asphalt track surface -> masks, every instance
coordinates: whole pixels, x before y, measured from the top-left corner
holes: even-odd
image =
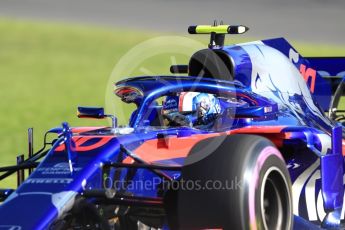
[[[29,19],[37,19],[51,21],[58,21],[106,26],[123,27],[143,30],[185,33],[188,25],[195,24],[210,24],[215,18],[230,24],[243,24],[248,26],[252,29],[248,32],[248,36],[261,39],[266,38],[283,36],[290,40],[317,43],[335,44],[339,45],[344,44],[345,32],[345,0],[339,0],[141,0],[135,1],[129,0],[11,0],[0,0],[0,16]]]

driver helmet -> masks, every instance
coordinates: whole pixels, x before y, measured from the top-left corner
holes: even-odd
[[[220,113],[221,109],[219,99],[212,94],[203,93],[195,92],[183,92],[175,95],[166,97],[166,99],[163,103],[162,113],[168,121],[170,126],[191,126],[191,127],[199,125],[212,125]]]

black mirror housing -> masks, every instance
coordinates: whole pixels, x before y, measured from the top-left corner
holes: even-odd
[[[104,108],[100,107],[78,107],[78,117],[81,118],[90,118],[99,119],[103,119],[107,117],[104,113]]]

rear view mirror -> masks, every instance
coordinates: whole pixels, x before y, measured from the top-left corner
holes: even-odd
[[[80,107],[79,105],[78,110],[78,115],[77,113],[78,118],[89,118],[98,119],[111,118],[112,122],[112,127],[113,129],[117,127],[117,118],[113,115],[105,114],[104,112],[104,108],[102,107]]]
[[[105,119],[103,118],[107,117],[104,113],[104,108],[100,107],[78,107],[78,117],[81,118],[88,118],[101,119]]]

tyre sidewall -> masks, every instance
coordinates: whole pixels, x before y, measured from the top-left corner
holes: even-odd
[[[183,168],[181,177],[185,180],[199,180],[202,182],[209,180],[219,180],[223,181],[236,179],[241,181],[240,188],[225,190],[178,191],[175,193],[176,201],[175,210],[173,215],[178,218],[173,221],[179,229],[207,228],[208,227],[223,227],[223,229],[264,229],[263,216],[261,207],[262,197],[261,199],[262,182],[267,171],[272,170],[273,167],[279,171],[285,179],[286,190],[289,202],[288,212],[289,223],[292,223],[291,183],[284,159],[273,143],[263,137],[251,135],[233,135],[226,137],[218,137],[222,142],[211,155],[204,157],[200,160]],[[195,149],[202,151],[209,144],[217,142],[214,138],[202,142]],[[286,229],[292,228],[288,225]],[[192,150],[191,154],[195,155]]]

